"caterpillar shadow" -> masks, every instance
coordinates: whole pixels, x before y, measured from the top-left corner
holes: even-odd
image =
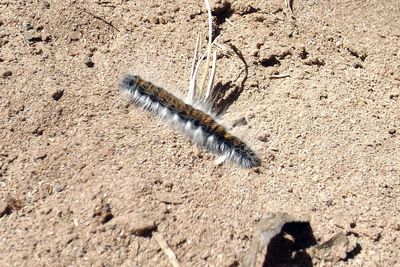
[[[217,116],[222,116],[228,109],[239,97],[243,91],[246,82],[248,78],[248,65],[243,55],[239,49],[235,45],[229,44],[232,50],[238,57],[244,65],[244,69],[238,76],[237,80],[242,76],[242,72],[244,75],[239,85],[234,85],[232,81],[230,81],[224,84],[220,82],[215,85],[216,89],[212,91],[216,94],[212,96],[215,100],[214,102],[213,109],[216,113]]]

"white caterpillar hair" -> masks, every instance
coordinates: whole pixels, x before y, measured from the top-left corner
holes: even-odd
[[[232,135],[211,116],[176,97],[162,88],[145,81],[138,76],[128,75],[123,80],[121,84],[121,89],[128,98],[129,102],[152,112],[165,121],[177,128],[191,139],[194,143],[222,156],[223,159],[232,161],[243,167],[248,168],[259,166],[262,162],[249,147],[238,138]]]

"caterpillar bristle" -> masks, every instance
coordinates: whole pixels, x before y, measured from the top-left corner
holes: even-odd
[[[242,141],[238,138],[232,135],[211,116],[205,112],[186,103],[164,89],[142,79],[136,75],[126,75],[120,85],[121,89],[128,98],[129,102],[152,112],[162,119],[178,129],[186,135],[195,143],[206,148],[212,152],[223,156],[228,160],[232,161],[245,168],[250,168],[259,166],[261,162],[254,152]]]

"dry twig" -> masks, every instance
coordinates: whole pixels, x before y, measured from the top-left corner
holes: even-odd
[[[286,73],[282,73],[284,74],[278,74],[272,75],[271,74],[270,79],[276,79],[290,77],[290,74]]]
[[[153,236],[160,247],[169,260],[170,262],[173,267],[179,267],[181,266],[179,261],[174,253],[167,243],[165,239],[162,234],[158,232],[154,232],[153,235]]]
[[[121,31],[117,28],[110,22],[101,17],[94,14],[85,9],[82,9],[82,11],[92,16],[97,19],[98,19],[102,21],[119,32]]]
[[[205,83],[209,70],[209,66],[211,54],[212,44],[212,18],[211,9],[208,0],[204,0],[208,15],[208,36],[207,55],[206,62],[204,68],[203,76],[200,85],[199,90],[199,94],[200,98],[203,93],[203,91]]]

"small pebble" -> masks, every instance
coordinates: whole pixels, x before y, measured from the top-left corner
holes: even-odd
[[[10,215],[15,211],[17,211],[21,209],[22,207],[21,201],[17,200],[13,198],[9,198],[4,202],[0,202],[0,218],[6,215]]]
[[[5,215],[6,215],[10,214],[10,210],[8,204],[5,202],[0,202],[0,218],[4,216]]]
[[[64,93],[64,90],[60,89],[58,89],[52,94],[52,98],[57,101],[61,99]]]
[[[33,44],[34,43],[41,42],[42,40],[42,36],[38,35],[27,35],[25,36],[27,41]]]
[[[26,29],[24,30],[29,30],[33,29],[33,28],[32,24],[28,22],[29,23],[26,23],[22,26]]]
[[[94,210],[93,217],[98,217],[99,220],[101,224],[104,224],[108,222],[112,219],[114,218],[114,216],[111,211],[111,207],[110,204],[106,203],[103,198],[100,204],[96,206]]]
[[[2,77],[5,78],[12,76],[13,72],[12,74],[12,71],[8,70],[4,72],[3,71]]]
[[[57,184],[53,186],[53,191],[58,193],[63,191],[63,190],[66,188],[62,185]]]
[[[321,100],[326,99],[328,99],[328,94],[325,92],[321,92],[323,93],[320,93],[319,99]]]
[[[130,226],[130,233],[137,236],[148,236],[154,231],[158,228],[157,227],[154,221],[150,220],[142,219],[144,220],[137,221],[133,221]]]
[[[264,134],[263,134],[257,137],[258,140],[262,142],[268,142],[270,138],[270,134],[268,133]]]
[[[93,68],[95,64],[89,56],[85,61],[85,65],[89,68]]]

